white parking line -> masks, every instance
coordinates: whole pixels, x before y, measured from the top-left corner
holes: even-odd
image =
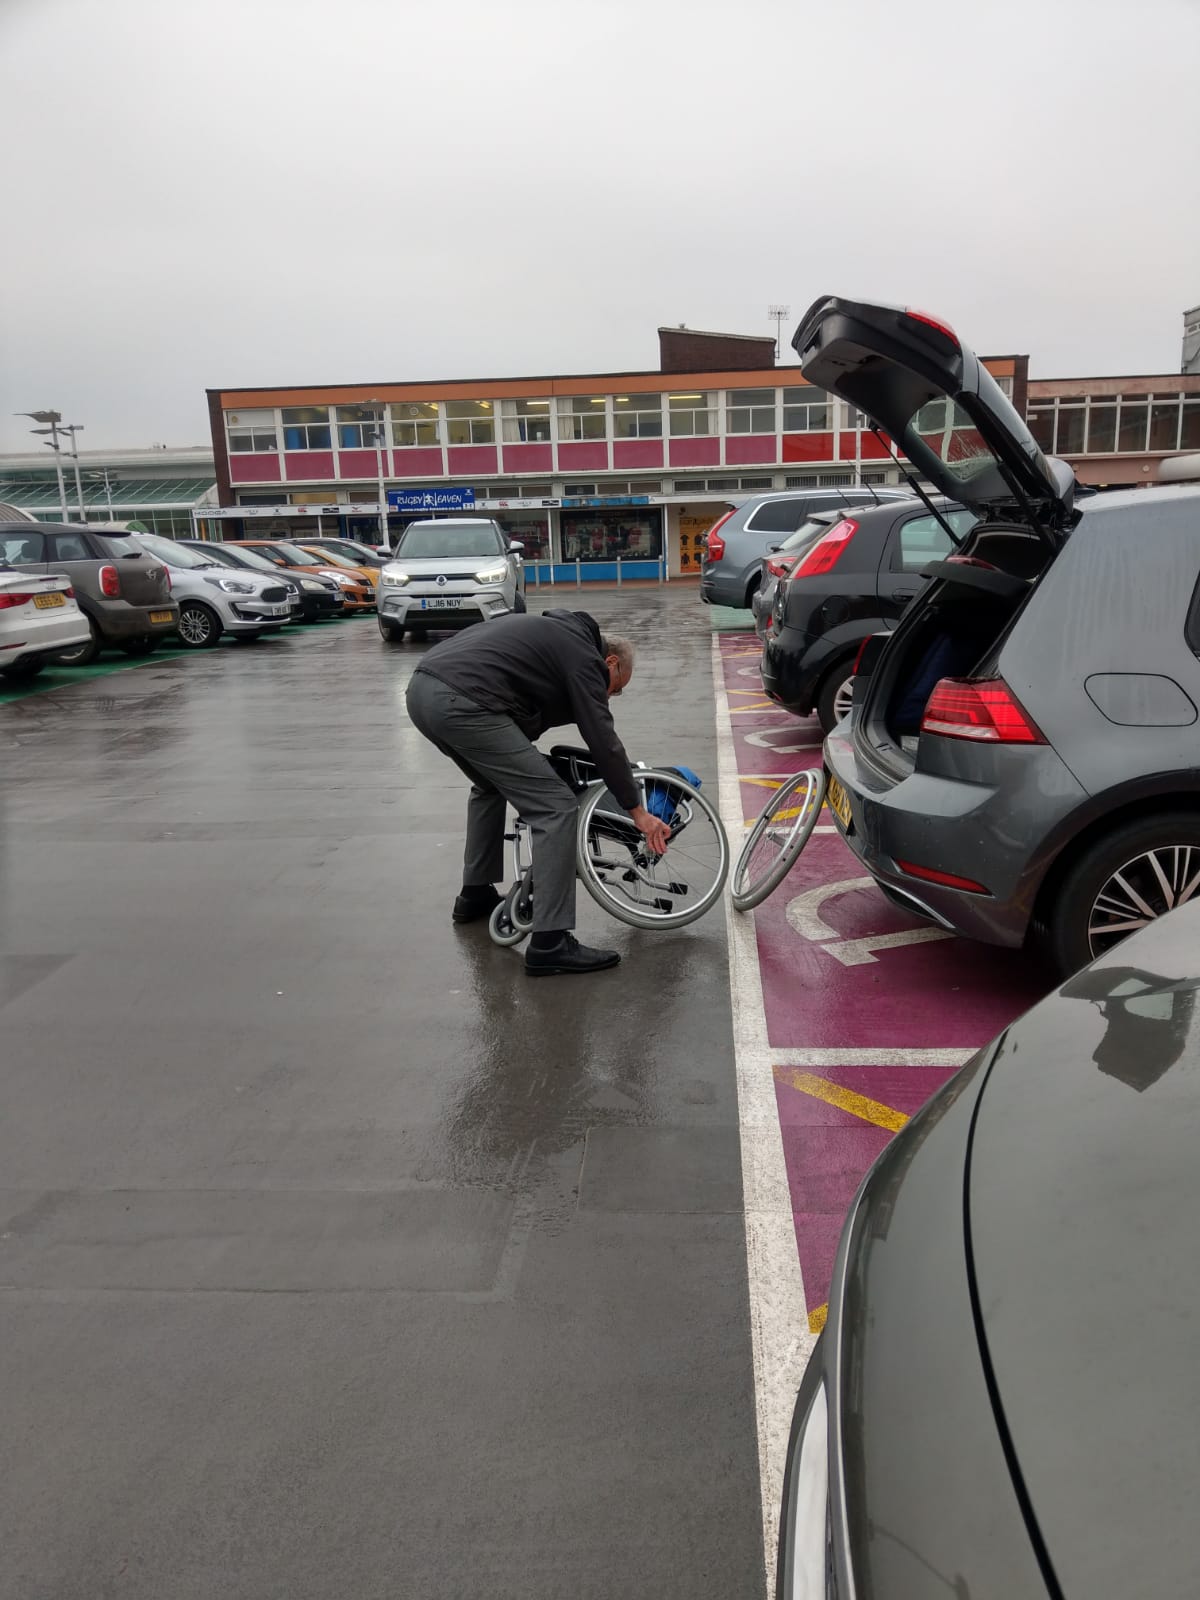
[[[729,935],[729,962],[744,1199],[744,1212],[766,1573],[768,1597],[773,1595],[781,1493],[789,1424],[798,1387],[815,1338],[809,1331],[768,1041],[753,918],[735,913],[726,888],[726,912]],[[723,822],[734,846],[743,835],[742,799],[719,641],[713,636],[712,657],[718,751],[719,805]]]

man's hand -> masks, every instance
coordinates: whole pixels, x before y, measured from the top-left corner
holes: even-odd
[[[648,846],[653,853],[660,856],[665,854],[672,830],[664,821],[654,816],[642,806],[638,806],[630,814],[633,821],[644,837]]]

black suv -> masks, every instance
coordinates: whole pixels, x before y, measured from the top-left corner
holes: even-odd
[[[826,733],[848,713],[854,666],[861,646],[870,635],[892,629],[924,581],[920,575],[930,562],[947,557],[977,519],[975,513],[942,499],[933,501],[937,515],[918,499],[910,499],[857,508],[838,519],[809,525],[781,547],[796,561],[789,575],[778,580],[763,651],[762,680],[769,697],[798,715],[809,715],[815,710]]]

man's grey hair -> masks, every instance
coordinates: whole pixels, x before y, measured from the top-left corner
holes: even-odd
[[[623,676],[627,677],[632,673],[635,659],[635,646],[631,641],[623,637],[602,635],[601,642],[602,654],[606,657],[616,656]]]

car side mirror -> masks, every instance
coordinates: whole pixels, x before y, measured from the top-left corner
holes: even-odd
[[[523,553],[525,547],[523,542],[518,541],[514,541],[509,544],[509,549],[510,553],[519,554]]]

